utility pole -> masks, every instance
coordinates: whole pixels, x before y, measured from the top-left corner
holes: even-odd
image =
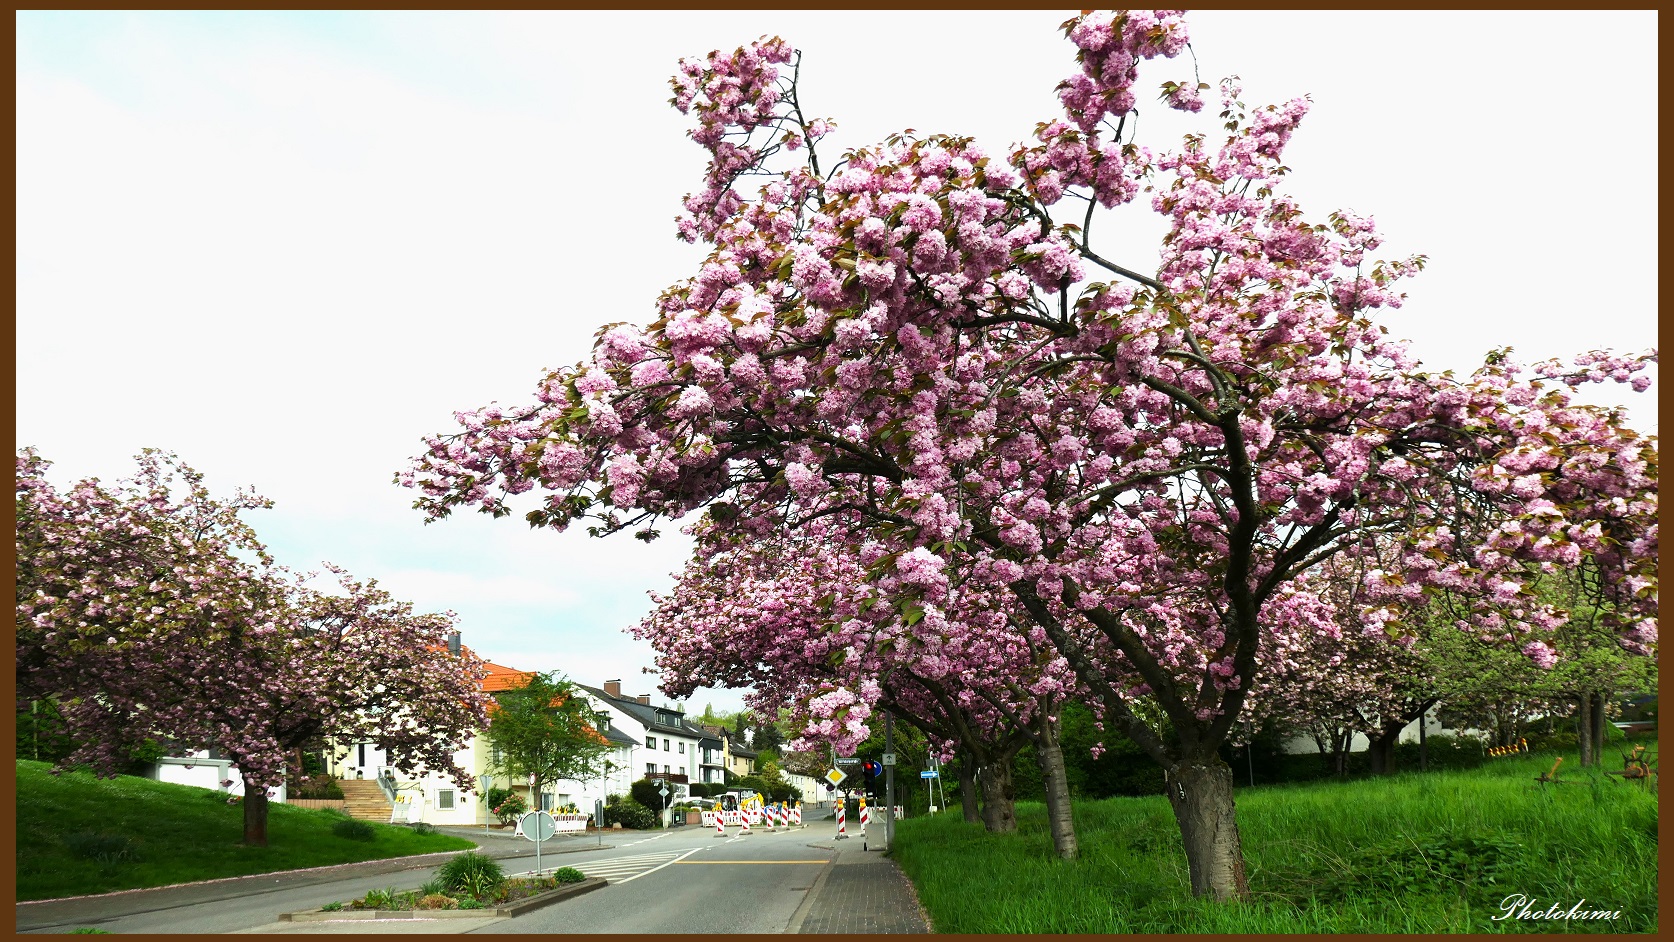
[[[885,776],[885,850],[891,852],[893,848],[894,790],[894,775],[895,765],[893,761],[884,766]],[[884,714],[885,752],[894,755],[893,741],[892,714],[886,710]]]

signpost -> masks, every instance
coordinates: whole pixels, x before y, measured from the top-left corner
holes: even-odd
[[[940,777],[938,771],[934,770],[921,770],[921,778],[926,779],[932,779]]]
[[[835,761],[839,765],[854,765],[860,763],[861,759],[858,757],[837,757]]]
[[[542,870],[541,859],[541,848],[542,842],[554,836],[557,830],[555,819],[547,811],[537,811],[524,814],[519,820],[520,827],[525,837],[536,843],[536,869],[535,874],[538,878]]]
[[[881,764],[885,766],[892,766],[896,764],[896,755],[892,752],[886,752],[882,754]]]

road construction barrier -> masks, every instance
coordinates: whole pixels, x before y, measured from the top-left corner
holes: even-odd
[[[792,812],[793,820],[793,824],[798,827],[803,827],[801,806],[801,802],[797,802]]]
[[[750,821],[751,815],[749,811],[745,810],[741,810],[739,817],[740,830],[738,836],[747,836],[750,832]]]
[[[865,798],[863,796],[859,801],[859,830],[863,840],[866,835],[870,814]]]
[[[844,839],[847,837],[846,830],[846,814],[845,809],[846,801],[839,799],[836,808],[836,825],[837,831],[836,835],[837,839]]]
[[[726,836],[724,826],[724,817],[722,813],[721,805],[717,803],[714,810],[711,814],[713,818],[715,829],[715,836],[723,838]]]

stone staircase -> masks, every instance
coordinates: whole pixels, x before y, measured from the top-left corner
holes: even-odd
[[[338,782],[345,798],[344,812],[353,818],[380,823],[388,823],[394,810],[375,780],[355,780],[343,779]]]

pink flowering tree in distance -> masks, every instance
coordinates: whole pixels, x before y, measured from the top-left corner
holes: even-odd
[[[1076,678],[1038,630],[1022,629],[1002,606],[1015,604],[1005,586],[949,572],[949,559],[923,549],[901,555],[875,580],[867,572],[885,553],[877,542],[853,550],[841,537],[857,528],[833,514],[801,528],[751,540],[710,524],[697,528],[699,550],[675,587],[633,631],[656,648],[665,693],[686,698],[699,686],[749,687],[758,710],[790,703],[799,747],[823,741],[847,753],[869,732],[865,721],[881,707],[924,732],[945,759],[961,751],[982,767],[985,825],[996,832],[1016,829],[1010,762],[1021,747],[1033,742],[1041,766],[1055,848],[1066,859],[1078,854],[1056,716],[1061,702],[1076,689]],[[910,594],[916,601],[902,607],[897,601]]]
[[[268,794],[284,781],[286,756],[323,738],[377,742],[398,768],[443,770],[469,791],[474,779],[453,757],[486,722],[485,670],[475,656],[447,652],[452,615],[420,615],[370,582],[358,582],[333,566],[338,591],[321,593],[276,565],[239,514],[270,503],[247,493],[223,502],[211,496],[197,473],[171,456],[150,450],[140,455],[138,476],[111,487],[89,478],[62,492],[46,479],[47,462],[27,448],[19,454],[17,475],[18,687],[20,697],[58,699],[72,735],[85,744],[66,763],[85,762],[112,776],[135,743],[154,737],[188,749],[219,747],[239,767],[244,781],[244,843],[266,846]]]
[[[1400,550],[1369,574],[1362,620],[1389,626],[1410,594],[1444,595],[1459,625],[1509,633],[1552,628],[1567,613],[1522,591],[1531,574],[1595,554],[1624,644],[1655,644],[1655,440],[1627,429],[1619,412],[1574,403],[1570,386],[1609,380],[1646,387],[1645,356],[1592,353],[1527,369],[1499,350],[1468,376],[1426,371],[1378,322],[1423,259],[1377,260],[1373,220],[1343,211],[1312,218],[1284,191],[1283,150],[1309,108],[1306,99],[1252,108],[1223,82],[1219,123],[1163,152],[1127,139],[1140,68],[1185,50],[1187,27],[1179,11],[1083,14],[1064,25],[1080,68],[1059,87],[1064,109],[1002,159],[965,137],[904,133],[831,162],[818,149],[831,124],[804,112],[791,46],[776,37],[682,63],[672,103],[697,121],[690,136],[711,155],[700,190],[686,201],[679,232],[712,248],[697,273],[663,292],[649,326],[606,325],[588,359],[541,380],[532,403],[465,412],[397,479],[422,491],[417,505],[434,518],[463,506],[505,516],[524,493],[530,525],[654,536],[657,521],[704,509],[713,525],[747,540],[837,517],[841,539],[879,585],[908,556],[961,557],[960,575],[1005,588],[1023,624],[1043,632],[1115,731],[1129,736],[1164,768],[1195,892],[1226,900],[1248,892],[1227,767],[1215,752],[1233,730],[1257,672],[1262,626],[1301,596],[1282,589],[1330,556],[1370,557],[1381,536]],[[1107,214],[1157,212],[1166,226],[1155,268],[1106,258],[1092,233]],[[914,630],[930,618],[922,586],[901,581],[883,600]],[[1166,103],[1196,111],[1205,87],[1170,80]]]

